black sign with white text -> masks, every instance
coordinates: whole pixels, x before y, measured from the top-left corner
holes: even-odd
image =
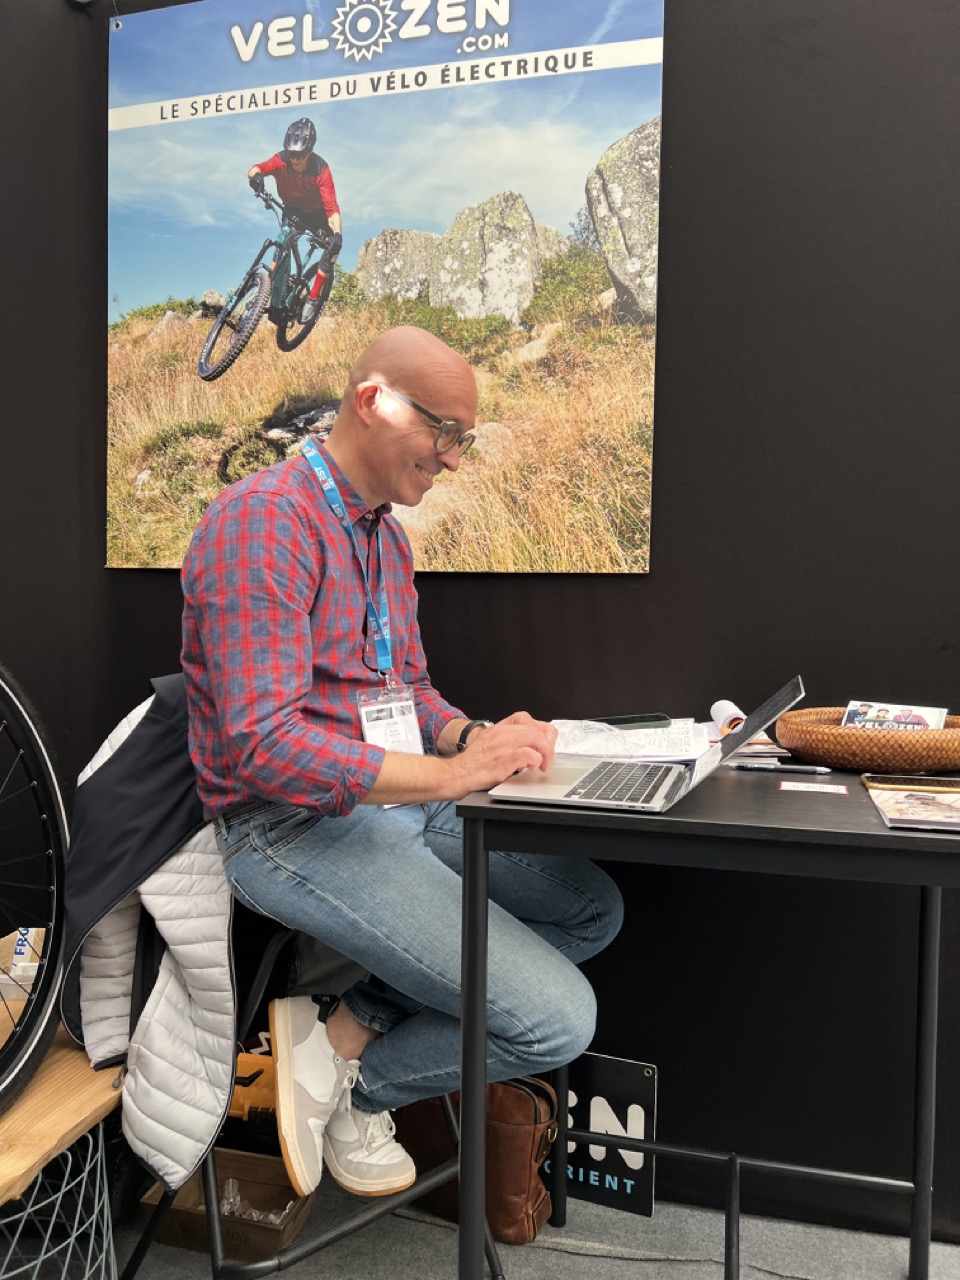
[[[569,1127],[651,1141],[655,1136],[657,1067],[647,1064],[587,1052],[569,1066]],[[653,1217],[655,1157],[643,1153],[578,1143],[568,1144],[567,1163],[568,1194],[574,1197],[647,1217]],[[555,1150],[544,1164],[545,1173],[550,1171],[551,1162],[559,1153]]]

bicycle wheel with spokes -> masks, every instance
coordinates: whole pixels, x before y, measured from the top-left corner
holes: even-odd
[[[291,306],[280,321],[277,328],[276,339],[278,347],[283,351],[288,352],[293,350],[303,342],[315,326],[328,299],[333,285],[332,273],[323,286],[319,295],[317,311],[307,323],[300,323],[299,316],[308,295],[309,287],[306,282],[301,283],[296,290]]]
[[[0,1113],[7,1108],[27,1084],[57,1029],[64,932],[63,880],[67,840],[67,821],[59,785],[35,714],[9,675],[0,666]]]
[[[248,275],[238,289],[229,299],[215,321],[205,340],[198,362],[198,374],[202,380],[211,381],[221,376],[235,361],[247,345],[268,305],[270,292],[270,280],[266,266],[261,266]]]

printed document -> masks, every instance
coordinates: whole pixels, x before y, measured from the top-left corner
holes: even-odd
[[[563,756],[595,757],[616,760],[638,759],[668,762],[693,761],[709,749],[710,741],[707,725],[688,720],[673,720],[669,727],[627,730],[590,720],[568,720],[558,719],[551,722],[559,731],[557,754]]]

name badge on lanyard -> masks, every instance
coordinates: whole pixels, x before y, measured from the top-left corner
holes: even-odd
[[[362,691],[356,695],[364,741],[390,751],[423,755],[424,751],[413,693],[410,687],[395,682],[378,693]]]

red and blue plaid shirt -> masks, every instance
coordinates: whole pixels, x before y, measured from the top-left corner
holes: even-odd
[[[381,689],[372,637],[369,633],[361,568],[347,532],[334,515],[306,458],[296,458],[269,468],[226,488],[210,506],[195,531],[181,571],[184,598],[182,662],[189,704],[190,748],[206,818],[210,819],[234,805],[259,798],[302,805],[332,816],[348,814],[377,780],[384,749],[362,741],[356,693]],[[324,449],[361,550],[369,555],[367,572],[377,600],[381,575],[387,591],[394,673],[413,689],[426,752],[431,754],[446,723],[464,714],[443,700],[430,684],[417,623],[412,555],[406,536],[387,505],[372,512]],[[375,532],[381,531],[382,564]]]

